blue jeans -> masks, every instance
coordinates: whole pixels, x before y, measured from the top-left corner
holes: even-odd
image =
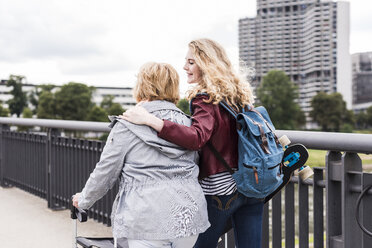
[[[200,234],[194,247],[197,248],[216,248],[219,238],[225,231],[226,226],[230,220],[234,229],[235,244],[237,248],[261,248],[262,219],[263,207],[263,199],[249,198],[239,193],[235,193],[231,195],[219,196],[214,196],[206,195],[206,197],[208,208],[208,215],[211,226],[205,232]]]

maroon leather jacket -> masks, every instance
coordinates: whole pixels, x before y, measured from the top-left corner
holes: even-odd
[[[232,168],[237,168],[238,162],[238,154],[236,124],[234,117],[230,115],[227,111],[218,105],[210,103],[205,103],[202,99],[208,99],[208,96],[202,95],[198,95],[192,102],[193,115],[192,118],[192,125],[188,127],[166,120],[164,120],[164,126],[157,136],[190,150],[200,150],[200,159],[199,163],[200,171],[199,178],[202,178],[222,172],[227,170],[211,151],[206,144],[209,140],[216,149],[231,167]]]

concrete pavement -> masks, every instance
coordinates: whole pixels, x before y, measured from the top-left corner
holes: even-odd
[[[0,187],[0,247],[3,248],[68,248],[72,247],[73,235],[73,222],[70,218],[70,214],[69,210],[53,211],[47,208],[47,201],[15,187],[11,188],[4,188]],[[111,228],[91,220],[85,223],[78,223],[78,236],[92,236],[103,237],[111,236]]]

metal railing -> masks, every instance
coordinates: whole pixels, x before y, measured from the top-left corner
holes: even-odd
[[[359,227],[355,219],[356,203],[357,199],[363,189],[372,184],[372,174],[363,172],[361,160],[358,153],[372,153],[372,135],[295,131],[277,131],[278,136],[285,134],[291,139],[292,143],[302,143],[308,148],[328,151],[325,160],[326,168],[314,168],[314,177],[303,181],[299,177],[294,177],[284,190],[265,205],[263,227],[263,242],[262,247],[298,247],[302,248],[313,247],[326,247],[333,248],[344,247],[363,248],[372,247],[372,238],[363,232]],[[67,208],[72,194],[81,190],[99,158],[105,142],[82,139],[61,137],[60,130],[72,130],[105,132],[109,131],[108,123],[30,119],[6,118],[2,117],[0,121],[0,183],[2,187],[15,186],[46,199],[48,203],[48,207],[54,209]],[[110,218],[111,206],[117,191],[117,184],[106,196],[95,204],[89,211],[89,217],[110,226]],[[362,201],[360,208],[360,216],[363,224],[367,229],[372,230],[372,189]],[[40,134],[11,131],[9,125],[39,126],[45,128],[45,132]],[[234,247],[233,233],[231,231],[223,237],[218,247]]]

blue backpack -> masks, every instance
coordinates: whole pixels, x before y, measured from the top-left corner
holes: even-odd
[[[224,101],[220,101],[220,105],[230,113],[237,120],[238,146],[238,170],[234,172],[231,168],[210,142],[206,143],[214,154],[232,175],[236,183],[238,191],[247,197],[260,198],[264,198],[274,191],[282,183],[283,175],[281,172],[281,164],[284,151],[275,134],[275,129],[265,108],[261,106],[256,108],[249,106],[245,107],[241,113],[238,113]]]

